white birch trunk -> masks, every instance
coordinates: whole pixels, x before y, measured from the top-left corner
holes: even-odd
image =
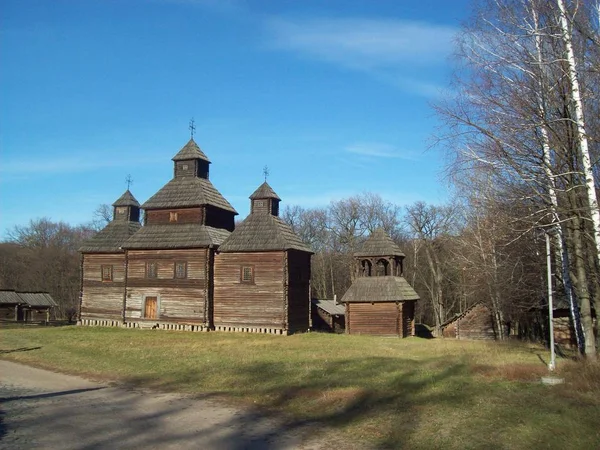
[[[556,192],[556,186],[553,172],[551,168],[551,151],[549,138],[545,123],[547,115],[545,97],[546,87],[544,83],[543,64],[543,57],[539,31],[539,22],[535,4],[531,0],[531,10],[534,26],[536,53],[536,61],[539,66],[538,78],[537,81],[539,90],[537,94],[538,108],[538,113],[543,123],[539,128],[542,139],[543,161],[543,167],[547,180],[547,185],[553,222],[556,233],[555,240],[558,250],[561,266],[562,279],[565,292],[569,302],[571,318],[573,323],[574,330],[577,346],[580,352],[583,352],[584,348],[579,310],[572,285],[570,273],[568,253],[564,244],[564,236],[558,212],[558,200]]]
[[[562,39],[565,47],[573,100],[576,125],[577,135],[585,180],[586,191],[590,210],[590,214],[593,226],[593,235],[596,246],[596,258],[600,262],[600,212],[595,187],[595,181],[589,152],[583,112],[583,103],[581,98],[576,63],[571,35],[564,0],[556,0],[560,11],[560,24]]]

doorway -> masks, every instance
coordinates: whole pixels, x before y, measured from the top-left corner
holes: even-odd
[[[158,300],[156,296],[153,296],[149,297],[145,297],[144,314],[144,318],[147,319],[156,319],[157,317],[157,309]]]

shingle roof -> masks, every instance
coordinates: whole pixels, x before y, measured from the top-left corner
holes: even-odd
[[[39,293],[27,292],[18,292],[19,297],[26,303],[30,306],[44,306],[53,307],[57,306],[57,305],[53,298],[47,293],[37,292]]]
[[[193,177],[185,178],[175,178],[170,181],[141,206],[145,209],[170,208],[181,207],[190,207],[204,205],[211,205],[237,214],[237,212],[233,207],[217,190],[208,179]]]
[[[199,224],[169,224],[165,225],[151,225],[143,227],[122,246],[128,249],[159,249],[182,248],[203,248],[211,246],[218,246],[229,236],[230,232],[226,230],[211,227]]]
[[[312,253],[312,250],[305,244],[302,241],[285,222],[278,217],[268,214],[251,214],[239,225],[235,229],[227,239],[223,243],[218,251],[227,252],[262,251],[294,249]]]
[[[0,293],[0,304],[26,304],[30,306],[46,306],[55,307],[57,305],[53,298],[48,293],[42,292],[17,292],[10,290],[2,290]]]
[[[360,277],[354,280],[352,284],[341,300],[342,303],[351,302],[386,302],[401,301],[418,300],[419,296],[410,285],[403,277],[382,276],[380,277]]]
[[[197,144],[192,137],[185,145],[172,159],[173,161],[184,160],[197,159],[201,159],[210,163],[210,161]]]
[[[266,181],[259,186],[255,192],[248,198],[252,199],[266,199],[271,198],[281,200],[268,183]]]
[[[322,309],[326,312],[331,315],[345,315],[345,306],[337,303],[333,300],[312,299],[312,304],[317,307]]]
[[[9,290],[1,290],[0,293],[0,304],[18,304],[23,302],[23,301],[15,291]]]
[[[133,222],[113,221],[91,238],[84,242],[78,250],[83,253],[108,253],[121,252],[121,246],[142,227],[139,222]]]
[[[361,248],[356,253],[355,251],[354,256],[359,257],[390,256],[406,256],[386,232],[382,229],[378,227],[363,244]]]
[[[139,207],[140,205],[139,203],[132,194],[129,190],[126,190],[124,194],[111,205],[114,206],[135,206]]]

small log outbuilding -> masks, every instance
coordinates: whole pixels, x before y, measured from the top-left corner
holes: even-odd
[[[279,334],[287,334],[308,330],[310,314],[310,261],[312,252],[284,221],[279,218],[279,198],[266,181],[250,196],[251,213],[221,244],[215,257],[214,268],[214,307],[213,312],[214,328],[218,331],[249,331]]]
[[[465,340],[495,340],[499,334],[495,328],[492,312],[488,306],[479,302],[468,308],[463,312],[446,321],[442,326],[442,335],[446,338],[453,338]]]
[[[51,312],[57,305],[51,295],[45,292],[18,292],[11,290],[0,290],[0,320],[20,322],[49,322]]]
[[[311,315],[312,321],[312,329],[337,333],[343,333],[345,330],[345,306],[334,300],[316,299],[312,299]]]
[[[405,337],[414,335],[414,320],[415,302],[420,298],[403,276],[403,262],[405,255],[383,229],[376,229],[364,243],[360,250],[354,253],[356,278],[341,300],[346,308],[346,334],[357,334],[387,335]]]

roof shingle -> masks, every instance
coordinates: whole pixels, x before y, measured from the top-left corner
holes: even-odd
[[[256,190],[249,198],[252,199],[266,199],[270,198],[274,199],[281,200],[268,183],[266,181],[260,186]]]
[[[192,137],[185,145],[172,159],[174,161],[188,160],[195,159],[200,159],[211,163],[207,157],[194,140]]]
[[[126,190],[124,194],[111,205],[114,206],[134,206],[139,207],[140,205],[133,195],[129,190]]]
[[[382,228],[377,228],[363,244],[361,248],[356,253],[355,251],[354,256],[359,257],[391,256],[406,256],[391,238]]]
[[[233,207],[217,190],[208,179],[194,177],[186,178],[175,178],[170,181],[142,205],[142,209],[154,209],[184,207],[191,207],[205,205],[211,205],[237,214],[237,212]]]
[[[313,253],[311,249],[305,244],[302,241],[285,222],[278,217],[268,214],[251,214],[237,227],[223,243],[218,251],[227,252],[264,251],[293,249]]]
[[[78,252],[87,253],[109,253],[122,252],[121,246],[142,227],[139,222],[132,222],[112,221],[107,226],[92,237],[83,243]]]
[[[211,227],[199,224],[167,224],[165,225],[152,225],[143,227],[125,243],[123,244],[123,248],[132,249],[161,249],[184,248],[205,248],[211,246],[218,246],[229,236],[230,232],[226,230]]]
[[[418,300],[420,297],[403,277],[383,276],[379,277],[360,277],[354,280],[352,284],[341,300],[342,303],[351,302],[384,302],[407,301]]]

